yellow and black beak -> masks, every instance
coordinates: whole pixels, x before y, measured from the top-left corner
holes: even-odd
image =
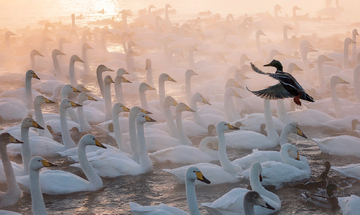
[[[98,101],[98,100],[88,95],[87,96],[88,100],[97,101]]]
[[[173,106],[177,106],[178,105],[177,101],[173,100],[172,103],[173,101]]]
[[[72,101],[70,101],[71,106],[74,107],[81,107],[83,106]]]
[[[108,78],[110,83],[115,83],[111,77]]]
[[[234,95],[239,98],[243,98],[235,91],[234,90]]]
[[[86,63],[80,58],[78,58],[77,61],[84,63]]]
[[[203,182],[207,184],[208,184],[212,183],[206,178],[205,179],[205,175],[204,177],[201,171],[197,171],[195,172],[198,180]]]
[[[167,77],[168,81],[174,82],[178,82],[169,76]]]
[[[74,87],[72,87],[74,93],[75,92],[80,92],[78,93],[82,92]]]
[[[60,51],[59,50],[59,54],[62,55],[66,55],[66,54]]]
[[[144,116],[146,120],[146,122],[155,122],[157,121],[148,116]]]
[[[32,73],[33,78],[35,78],[39,80],[41,79],[36,75],[35,71],[34,73]]]
[[[39,125],[36,121],[32,120],[32,126],[39,129],[45,129],[43,127]]]
[[[41,160],[41,162],[44,167],[49,167],[56,166],[58,165],[53,164],[48,161],[44,159],[45,160]]]
[[[44,98],[45,103],[55,103],[55,102],[50,100],[46,98]]]
[[[103,145],[102,145],[100,141],[98,141],[95,137],[95,142],[96,146],[101,147],[106,149],[107,148]]]
[[[112,69],[108,68],[104,71],[115,71]]]
[[[11,135],[9,133],[9,139],[11,143],[23,143],[23,142],[17,139]]]
[[[297,128],[297,133],[298,135],[303,137],[307,139],[307,136],[302,132],[300,128]]]
[[[148,114],[152,114],[152,113],[141,108],[140,111],[143,113]]]
[[[122,107],[124,112],[130,112],[130,109],[123,105]]]
[[[186,105],[185,107],[186,111],[195,112],[195,111],[190,108],[190,107]]]
[[[211,105],[203,96],[202,98],[202,102],[205,104]]]
[[[149,85],[148,86],[148,90],[156,90],[156,89]]]
[[[344,84],[348,84],[350,83],[340,78],[340,83]]]
[[[239,88],[244,89],[243,87],[236,82],[233,83],[235,83],[235,87]]]
[[[90,90],[83,86],[81,86],[81,90],[84,92],[92,92]]]
[[[123,77],[121,78],[122,82],[127,83],[132,83],[132,82]]]
[[[230,131],[231,130],[241,130],[239,128],[234,126],[230,124],[227,124],[227,125]]]

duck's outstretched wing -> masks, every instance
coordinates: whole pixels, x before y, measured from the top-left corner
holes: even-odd
[[[266,73],[258,69],[254,64],[250,63],[252,69],[256,72],[260,74],[267,75],[265,74],[269,75],[269,73]]]
[[[288,98],[292,98],[295,96],[290,93],[283,87],[281,83],[274,85],[262,90],[256,91],[252,91],[247,88],[247,89],[255,95],[261,98],[265,99],[274,100]]]

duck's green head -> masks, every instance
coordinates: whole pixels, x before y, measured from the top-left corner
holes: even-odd
[[[278,61],[274,59],[275,60],[273,60],[268,64],[263,65],[266,66],[270,66],[274,67],[278,70],[283,71],[283,67],[281,63]]]
[[[330,198],[333,194],[333,191],[338,190],[343,190],[340,188],[336,186],[338,185],[333,184],[329,184],[327,187],[327,193]]]

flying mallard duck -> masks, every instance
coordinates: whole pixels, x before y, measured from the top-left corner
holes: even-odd
[[[300,99],[307,100],[307,101],[314,102],[313,98],[306,93],[305,91],[297,81],[292,75],[283,71],[283,66],[278,60],[274,60],[270,63],[263,66],[274,66],[277,70],[275,74],[271,73],[266,73],[260,70],[255,66],[251,63],[250,63],[253,70],[258,73],[268,75],[275,79],[279,80],[280,83],[269,87],[265,89],[257,91],[252,91],[247,88],[250,92],[262,98],[267,99],[274,100],[286,98],[294,98],[294,102],[301,107]]]

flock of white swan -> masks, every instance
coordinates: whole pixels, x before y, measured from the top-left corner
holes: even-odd
[[[251,188],[235,188],[212,202],[202,202],[200,207],[205,208],[209,214],[271,214],[282,210],[281,198],[275,193],[278,188],[300,184],[323,190],[327,195],[320,197],[309,192],[304,188],[303,200],[321,207],[340,211],[344,214],[357,214],[360,209],[360,196],[336,197],[336,190],[341,188],[327,177],[330,167],[335,174],[360,180],[360,163],[343,166],[332,166],[327,162],[325,171],[319,177],[311,179],[311,162],[300,153],[296,145],[289,143],[288,137],[291,133],[307,139],[301,128],[322,129],[326,137],[313,139],[323,153],[338,156],[360,156],[360,132],[356,127],[360,122],[360,48],[356,43],[358,32],[354,27],[351,33],[320,38],[316,35],[302,35],[301,22],[326,22],[328,16],[332,21],[344,11],[338,6],[318,10],[319,19],[295,14],[300,8],[294,6],[292,18],[281,16],[281,5],[274,6],[275,15],[260,13],[253,16],[230,14],[224,19],[210,12],[199,13],[199,18],[176,23],[170,19],[171,6],[166,4],[164,19],[152,12],[154,5],[137,15],[128,10],[121,10],[118,20],[112,19],[99,21],[104,27],[82,26],[76,25],[76,15],[71,15],[72,22],[68,25],[60,22],[46,23],[44,28],[31,30],[26,28],[13,32],[4,30],[5,42],[0,48],[0,67],[15,64],[24,71],[9,71],[0,77],[0,104],[0,120],[3,126],[0,132],[0,183],[7,184],[7,191],[0,193],[0,208],[18,203],[23,192],[31,194],[32,210],[35,215],[47,214],[42,194],[60,195],[101,190],[104,186],[103,180],[128,175],[135,176],[154,171],[154,165],[176,164],[179,168],[163,169],[164,174],[171,174],[179,184],[185,184],[188,212],[165,204],[145,206],[130,201],[131,212],[136,215],[151,214],[201,214],[194,186],[212,186],[249,180]],[[260,69],[269,73],[286,72],[292,74],[308,94],[307,100],[299,94],[293,96],[284,91],[287,85],[264,76]],[[83,170],[85,178],[61,169],[44,158],[53,159],[60,156],[70,159],[72,166]],[[253,152],[230,161],[227,152],[228,148]],[[101,143],[95,136],[102,132],[112,137],[117,145]],[[284,36],[275,42],[265,39],[267,32]],[[260,91],[249,92],[271,86],[271,96]],[[204,137],[197,148],[193,143],[193,137]],[[21,156],[22,164],[10,161],[9,157]],[[11,211],[0,210],[0,214],[19,214]],[[280,64],[269,65],[273,59],[279,60]],[[273,186],[275,192],[267,191],[266,186]],[[309,59],[309,53],[317,55]]]

